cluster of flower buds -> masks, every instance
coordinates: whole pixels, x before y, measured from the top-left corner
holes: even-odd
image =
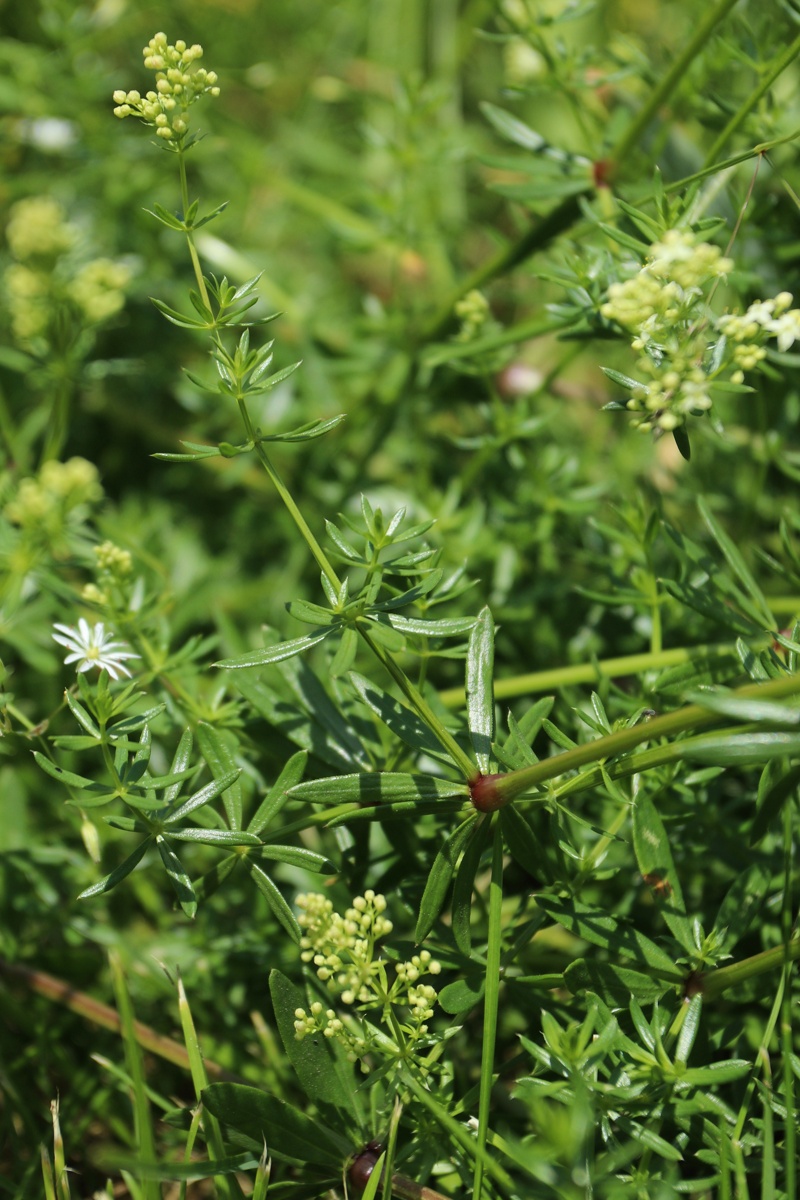
[[[714,315],[709,306],[709,293],[718,280],[732,270],[735,264],[718,248],[687,229],[671,229],[652,245],[646,260],[631,277],[611,284],[600,313],[632,334],[632,348],[640,354],[637,364],[639,381],[629,381],[630,396],[625,407],[637,414],[636,423],[642,431],[676,430],[691,415],[698,415],[711,408],[713,383],[726,377],[735,385],[743,383],[745,371],[754,369],[766,357],[765,341],[775,337],[779,351],[787,350],[800,335],[800,310],[790,308],[792,297],[787,291],[770,300],[756,302],[743,314]]]
[[[433,987],[419,981],[422,976],[439,974],[441,967],[428,951],[422,950],[408,961],[395,964],[393,983],[389,984],[385,963],[380,956],[378,942],[392,931],[392,923],[384,914],[387,906],[385,897],[370,890],[354,899],[344,916],[336,913],[330,900],[319,894],[298,895],[299,920],[303,933],[300,944],[302,961],[314,965],[317,975],[345,1006],[359,1005],[363,1009],[377,1008],[384,1016],[390,1008],[403,1008],[409,1015],[402,1026],[405,1036],[412,1042],[427,1033],[426,1021],[432,1017],[438,993]],[[367,1026],[357,1032],[351,1019],[343,1021],[335,1010],[315,1001],[308,1009],[298,1008],[295,1012],[295,1035],[299,1041],[313,1032],[340,1040],[352,1061],[363,1057],[371,1047]]]
[[[216,97],[220,93],[215,72],[196,66],[204,51],[198,43],[188,47],[184,40],[178,40],[174,45],[169,43],[166,34],[158,32],[143,50],[145,67],[156,72],[155,90],[150,90],[143,96],[137,91],[116,90],[113,94],[115,115],[120,118],[135,116],[153,127],[157,136],[180,144],[188,132],[188,110],[204,93]]]

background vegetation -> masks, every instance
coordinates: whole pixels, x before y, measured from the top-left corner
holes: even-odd
[[[180,1161],[202,1076],[175,983],[180,974],[212,1079],[246,1082],[336,1132],[339,1172],[325,1159],[300,1170],[273,1137],[270,1196],[342,1194],[341,1169],[373,1137],[388,1145],[398,1174],[452,1196],[794,1196],[796,1173],[796,804],[795,661],[800,603],[797,348],[770,345],[757,373],[714,393],[714,408],[656,439],[604,404],[628,399],[619,377],[637,374],[628,333],[600,312],[609,286],[663,228],[692,227],[735,261],[710,301],[717,314],[800,288],[798,9],[791,3],[565,3],[561,0],[403,0],[131,4],[36,0],[0,7],[0,214],[6,227],[0,359],[4,702],[0,819],[0,1189],[17,1198],[42,1194],[41,1143],[59,1167],[49,1108],[57,1095],[73,1194],[160,1195],[143,1160]],[[204,269],[239,285],[259,272],[257,315],[282,314],[253,340],[275,337],[273,371],[303,365],[250,404],[253,423],[270,432],[346,415],[324,438],[275,444],[269,452],[320,542],[330,520],[367,556],[400,508],[412,539],[382,554],[420,554],[386,576],[384,600],[438,569],[436,590],[405,615],[461,621],[453,641],[407,629],[392,651],[459,746],[485,753],[475,709],[463,717],[468,631],[487,604],[493,617],[500,772],[534,764],[696,703],[633,761],[634,742],[589,752],[509,805],[502,895],[492,841],[446,842],[470,807],[468,794],[385,819],[325,826],[334,793],[296,793],[281,819],[291,845],[329,865],[320,876],[300,854],[269,865],[281,896],[322,890],[341,912],[368,887],[388,895],[398,960],[412,955],[421,910],[447,992],[429,1027],[440,1065],[427,1076],[394,1074],[377,1053],[340,1093],[316,1094],[283,1032],[272,972],[314,989],[276,900],[243,869],[218,879],[219,848],[187,842],[180,854],[201,902],[195,909],[153,853],[114,890],[78,900],[132,851],[131,831],[65,788],[30,755],[102,781],[103,757],[76,743],[78,691],[51,626],[102,618],[141,655],[130,719],[153,708],[151,775],[169,775],[183,728],[192,727],[204,772],[191,789],[242,767],[238,796],[248,821],[298,748],[309,750],[305,781],[384,771],[457,776],[364,703],[347,667],[400,697],[365,647],[333,678],[331,640],[288,662],[239,673],[211,666],[308,633],[287,602],[323,603],[318,566],[253,454],[166,463],[152,455],[242,440],[234,402],[195,384],[213,382],[206,337],[166,321],[150,297],[187,313],[194,280],[185,240],[145,210],[181,207],[175,163],[134,120],[114,121],[111,93],[149,85],[138,53],[157,30],[201,44],[222,88],[192,118],[203,139],[187,156],[191,196],[225,213],[195,235]],[[226,1136],[206,1116],[196,1153],[224,1161],[188,1193],[237,1195],[252,1189],[261,1136],[225,1108]],[[15,204],[49,196],[33,252],[14,239]],[[487,1058],[483,990],[497,1008],[495,1056]],[[492,642],[487,617],[472,635],[472,663]],[[767,701],[698,688],[771,687]],[[715,721],[726,727],[689,751],[679,746]],[[465,1132],[477,1115],[490,1166]],[[458,869],[451,909],[442,845]],[[48,280],[42,292],[18,268],[31,262]],[[144,1045],[149,1110],[135,1046]],[[133,1036],[126,1005],[148,1029]],[[358,587],[376,571],[351,567]],[[345,575],[336,540],[324,544]]]

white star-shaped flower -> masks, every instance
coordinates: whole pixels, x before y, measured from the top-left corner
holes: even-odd
[[[794,309],[784,313],[768,323],[765,327],[771,334],[777,338],[778,348],[781,352],[787,351],[800,336],[800,310]]]
[[[80,618],[77,631],[71,627],[56,623],[53,628],[59,632],[52,634],[54,640],[72,652],[64,659],[65,665],[77,663],[76,669],[77,673],[84,673],[95,667],[108,672],[111,678],[116,681],[120,675],[130,677],[132,672],[123,664],[127,660],[141,657],[126,648],[126,643],[115,641],[113,633],[106,633],[104,625],[101,621],[90,627],[86,619]]]

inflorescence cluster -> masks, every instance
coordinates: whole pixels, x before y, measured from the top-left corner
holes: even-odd
[[[394,964],[394,978],[390,985],[385,962],[380,958],[378,943],[392,931],[392,922],[384,915],[387,906],[385,897],[370,890],[355,899],[343,916],[335,912],[331,900],[317,893],[298,895],[299,923],[304,932],[300,943],[302,960],[314,966],[318,977],[343,1005],[380,1010],[384,1021],[389,1026],[398,1054],[403,1052],[398,1042],[402,1041],[405,1049],[427,1033],[427,1022],[433,1015],[437,994],[431,985],[419,982],[423,976],[439,974],[441,967],[425,949],[407,961]],[[343,1043],[352,1062],[362,1057],[372,1048],[367,1025],[357,1032],[332,1009],[316,1001],[307,1009],[295,1009],[295,1036],[299,1041],[313,1032]],[[401,1023],[397,1009],[405,1010],[405,1018]]]
[[[6,238],[13,261],[5,270],[3,278],[14,338],[25,348],[40,347],[53,332],[63,340],[63,321],[70,314],[77,328],[87,329],[101,324],[117,314],[125,304],[124,291],[132,275],[127,265],[102,257],[83,262],[73,249],[80,240],[78,229],[68,221],[61,205],[51,196],[31,196],[12,205],[6,231]]]
[[[791,309],[792,295],[784,291],[773,299],[756,302],[743,314],[714,315],[709,308],[709,292],[735,265],[717,246],[701,240],[689,229],[671,229],[652,245],[647,259],[631,278],[610,284],[601,314],[633,334],[632,348],[639,353],[637,368],[643,378],[632,385],[626,407],[639,415],[635,421],[641,430],[669,431],[681,426],[688,415],[699,415],[711,408],[713,384],[726,376],[735,386],[744,382],[744,371],[755,369],[766,355],[765,343],[773,336],[780,351],[786,351],[800,335],[800,309]]]
[[[156,135],[168,142],[176,142],[179,146],[189,131],[188,109],[205,93],[215,97],[220,94],[216,73],[196,65],[203,54],[203,48],[198,44],[188,46],[184,40],[178,40],[174,45],[169,43],[166,34],[158,32],[143,50],[144,64],[147,69],[155,71],[156,81],[155,90],[150,90],[143,96],[136,90],[128,91],[118,90],[113,93],[115,115],[120,118],[135,116],[154,128]]]

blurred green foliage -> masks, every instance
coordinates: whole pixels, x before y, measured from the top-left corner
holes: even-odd
[[[41,1195],[39,1144],[50,1140],[49,1103],[57,1095],[73,1192],[89,1197],[113,1174],[116,1195],[159,1195],[142,1164],[147,1103],[131,1049],[137,1039],[90,1025],[86,1000],[53,1002],[42,972],[125,1011],[107,956],[121,959],[138,1019],[192,1048],[170,974],[180,971],[204,1054],[261,1093],[269,1121],[286,1100],[302,1143],[304,1112],[335,1128],[346,1101],[307,1093],[310,1068],[283,1037],[293,986],[315,987],[290,936],[293,893],[322,886],[311,859],[336,862],[336,904],[370,887],[389,896],[397,960],[409,957],[421,914],[446,977],[436,1035],[447,1049],[423,1097],[418,1076],[378,1072],[358,1090],[362,1139],[383,1138],[400,1173],[454,1196],[473,1186],[475,1152],[462,1133],[487,1088],[481,989],[498,1000],[499,973],[485,970],[498,928],[505,930],[489,1143],[498,1165],[482,1181],[487,1196],[792,1196],[798,1062],[795,986],[781,947],[796,943],[795,766],[792,701],[762,713],[748,697],[714,710],[730,727],[670,757],[675,742],[584,760],[501,812],[508,857],[500,901],[490,887],[490,842],[456,829],[463,796],[400,819],[324,826],[318,799],[332,773],[381,780],[380,771],[441,775],[442,745],[430,745],[363,646],[333,679],[331,638],[281,665],[225,674],[211,666],[308,633],[308,605],[322,605],[318,567],[253,455],[159,462],[193,444],[239,443],[235,404],[194,384],[215,381],[206,340],[163,319],[150,297],[185,312],[193,277],[182,239],[144,211],[180,203],[173,160],[133,121],[114,121],[111,93],[146,86],[138,53],[157,29],[200,43],[223,88],[196,120],[203,137],[187,158],[191,196],[225,213],[195,238],[204,269],[240,285],[260,271],[258,318],[277,313],[273,370],[303,366],[251,404],[251,420],[268,434],[346,415],[326,436],[269,449],[317,539],[359,586],[386,569],[384,599],[442,571],[410,616],[452,620],[454,642],[392,625],[386,642],[458,746],[513,772],[676,709],[705,685],[787,680],[796,667],[800,572],[795,488],[800,474],[798,353],[770,350],[760,373],[691,422],[689,462],[670,435],[651,441],[602,406],[620,397],[612,374],[631,372],[630,342],[598,312],[623,255],[600,223],[642,240],[620,199],[655,219],[700,223],[736,264],[714,299],[719,312],[800,287],[800,178],[791,137],[799,126],[796,5],[646,3],[545,0],[173,1],[164,6],[39,0],[0,6],[0,220],[7,231],[31,197],[55,200],[64,240],[15,254],[13,231],[3,245],[0,363],[2,657],[6,670],[0,801],[0,1192]],[[118,771],[149,761],[151,779],[175,771],[182,729],[192,726],[200,749],[181,801],[233,766],[243,772],[220,809],[194,813],[205,833],[249,827],[265,796],[288,849],[266,882],[245,856],[187,842],[180,853],[201,901],[196,915],[174,867],[159,875],[150,857],[115,890],[78,900],[131,853],[130,826],[105,822],[34,763],[32,749],[94,784],[106,778],[75,705],[97,718],[52,641],[52,624],[81,616],[108,621],[143,657],[128,720],[157,705],[150,722],[117,734]],[[147,1055],[159,1159],[180,1160],[200,1074]],[[494,617],[494,676],[508,685],[490,755],[488,709],[454,715],[465,666],[489,651],[468,628],[487,603]],[[316,1175],[281,1164],[278,1138],[272,1195],[326,1195],[342,1185],[323,1158]],[[247,1136],[239,1092],[211,1090],[208,1110]],[[309,751],[307,781],[288,800],[276,781],[298,746]],[[697,49],[647,121],[636,124],[694,37]],[[522,675],[549,669],[554,702],[538,708]],[[411,542],[374,549],[401,508]],[[702,1014],[691,993],[695,973],[719,969]],[[96,550],[108,542],[130,555],[130,570],[115,570]],[[605,673],[597,663],[636,654],[649,661]],[[224,1147],[206,1116],[203,1145],[218,1159]],[[238,1194],[234,1173],[216,1177],[220,1194]],[[148,799],[134,772],[130,798]],[[559,669],[587,666],[581,683]]]

